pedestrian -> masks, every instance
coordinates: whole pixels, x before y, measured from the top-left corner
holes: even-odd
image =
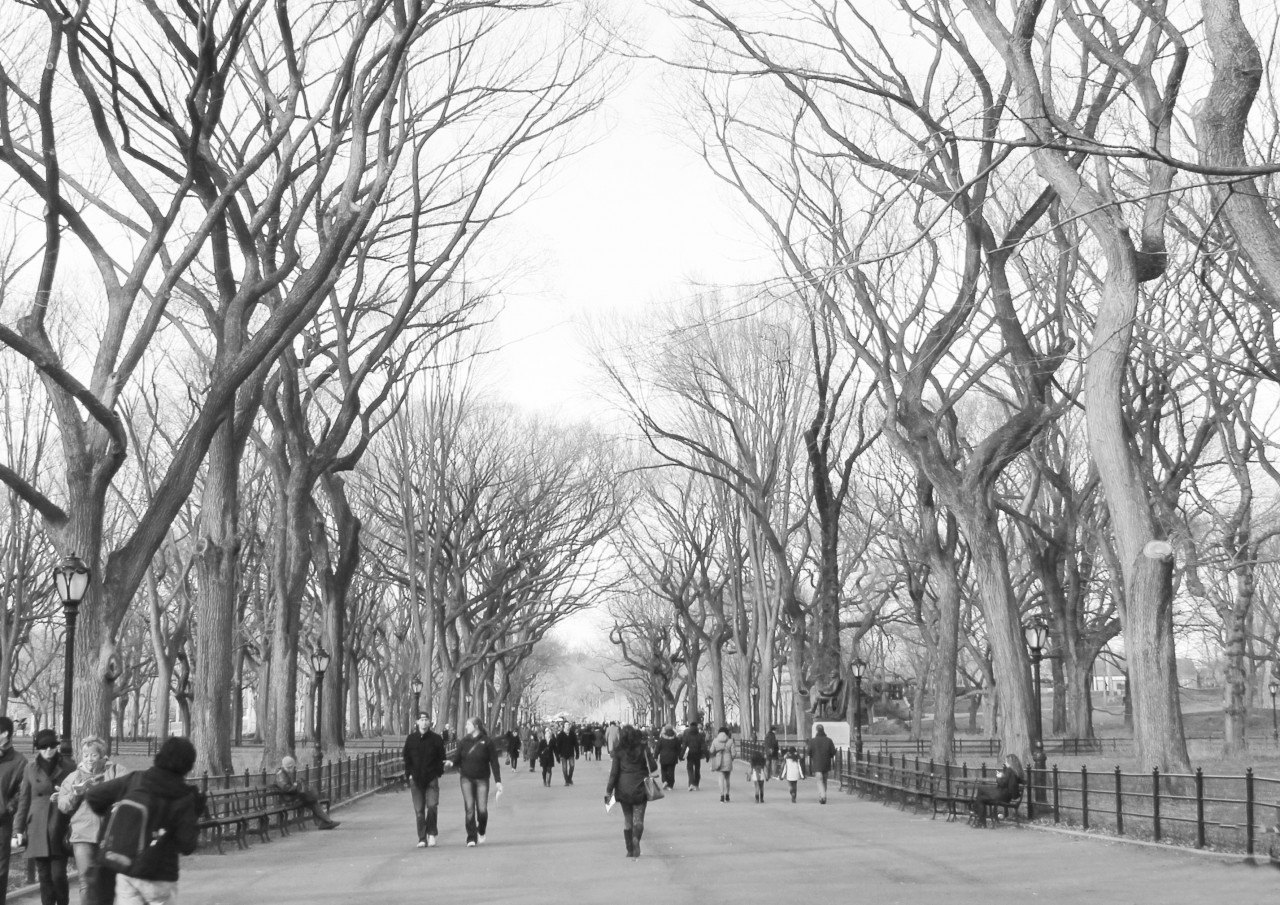
[[[18,807],[27,759],[14,749],[12,743],[14,724],[9,716],[0,716],[0,905],[6,905],[12,839],[14,835],[14,817]]]
[[[102,819],[84,803],[85,792],[92,786],[119,778],[120,772],[119,765],[109,760],[105,742],[97,736],[87,736],[81,742],[81,757],[77,769],[64,779],[58,794],[57,804],[59,811],[68,817],[70,825],[70,840],[78,877],[80,905],[103,905],[111,902],[114,896],[114,872],[98,863],[97,854]]]
[[[720,802],[730,802],[730,789],[733,766],[736,755],[736,751],[730,730],[725,726],[721,726],[718,731],[710,747],[710,768],[717,773],[721,795]]]
[[[835,744],[825,733],[825,729],[821,724],[815,727],[814,737],[809,740],[807,744],[810,772],[818,781],[819,803],[825,805],[827,801],[827,779],[837,755]]]
[[[552,730],[549,726],[545,731],[544,738],[539,741],[536,748],[536,757],[541,767],[544,786],[550,787],[554,765],[557,758],[555,736]]]
[[[25,767],[14,824],[15,833],[26,840],[26,858],[34,861],[41,894],[42,905],[69,905],[69,887],[67,863],[71,853],[65,841],[67,821],[57,806],[57,795],[63,781],[75,771],[76,765],[71,758],[60,753],[58,733],[46,727],[37,732],[33,743],[38,756]]]
[[[310,811],[320,830],[331,830],[341,825],[339,821],[332,820],[321,803],[318,794],[298,778],[296,760],[291,756],[286,755],[281,760],[281,764],[274,775],[273,788],[284,800],[294,806],[299,806]]]
[[[617,721],[610,721],[605,731],[606,741],[606,752],[611,759],[620,738],[620,729]]]
[[[556,754],[561,766],[565,786],[571,786],[573,782],[576,742],[563,721],[555,737],[556,743]]]
[[[614,750],[608,782],[604,798],[607,807],[612,799],[621,806],[624,822],[624,836],[627,858],[639,858],[648,800],[644,788],[644,781],[657,767],[652,758],[641,734],[634,726],[626,725],[620,730],[618,743]]]
[[[606,731],[604,726],[597,725],[594,730],[593,736],[595,759],[598,763],[601,759],[601,755],[605,744],[605,739]]]
[[[765,781],[768,776],[768,770],[766,757],[762,751],[756,750],[751,755],[748,772],[748,778],[755,786],[755,801],[763,804],[764,787]]]
[[[786,751],[781,770],[782,778],[788,782],[791,802],[796,804],[797,798],[797,783],[804,778],[804,774],[796,747],[789,747]]]
[[[198,790],[185,782],[184,778],[194,766],[196,753],[190,739],[174,735],[164,741],[154,759],[153,766],[143,771],[135,771],[117,779],[92,786],[85,792],[85,802],[99,816],[106,816],[115,804],[128,796],[139,795],[147,797],[154,805],[158,833],[154,837],[144,866],[133,876],[117,873],[115,881],[115,900],[118,905],[174,905],[177,901],[180,855],[190,855],[195,851],[198,841],[198,819],[204,808],[204,799]]]
[[[673,789],[675,780],[675,767],[680,759],[681,747],[681,741],[676,737],[674,726],[667,724],[663,729],[655,745],[655,755],[661,770],[663,789]]]
[[[697,721],[693,721],[687,728],[681,737],[681,756],[686,762],[686,767],[689,785],[687,791],[697,791],[700,785],[701,767],[707,753],[704,736]]]
[[[1006,804],[1020,797],[1024,774],[1020,760],[1016,754],[1009,753],[1005,758],[994,785],[982,785],[978,787],[970,806],[971,814],[971,825],[984,827],[993,805]]]
[[[498,796],[502,795],[501,769],[497,747],[489,737],[482,722],[477,717],[471,716],[464,723],[464,736],[460,739],[456,756],[465,813],[466,845],[470,847],[485,843],[488,820],[488,799],[491,778]]]
[[[535,772],[538,764],[539,749],[542,738],[542,734],[535,725],[529,725],[526,736],[524,749],[528,758],[530,772]]]
[[[779,776],[780,759],[779,754],[779,744],[777,736],[777,727],[770,725],[764,739],[764,745],[766,760],[766,771],[768,779]]]
[[[517,769],[521,742],[519,733],[514,729],[507,733],[507,746],[509,767],[513,770]]]
[[[406,738],[403,750],[405,772],[410,790],[415,817],[418,848],[433,847],[437,844],[438,828],[438,810],[440,794],[439,782],[444,772],[446,760],[444,741],[441,736],[432,731],[432,716],[424,710],[418,713],[415,727]]]
[[[591,726],[586,726],[579,730],[578,737],[581,759],[585,760],[589,760],[594,744],[594,734]]]

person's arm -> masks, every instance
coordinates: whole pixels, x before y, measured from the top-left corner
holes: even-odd
[[[29,815],[32,792],[31,785],[24,769],[17,799],[17,807],[15,812],[13,825],[16,833],[20,835],[25,834]]]
[[[197,847],[199,838],[197,796],[193,794],[180,800],[176,805],[177,812],[171,824],[173,841],[181,854],[190,855],[194,853]]]
[[[487,747],[488,751],[490,768],[497,787],[501,788],[501,773],[500,758],[497,746],[491,740]]]
[[[616,752],[612,759],[605,797],[606,803],[613,794],[617,786],[620,776],[621,762],[621,758]]]
[[[286,770],[282,767],[277,770],[275,775],[274,784],[277,790],[282,793],[289,794],[295,793],[299,791],[299,784],[295,779],[291,778]]]
[[[110,810],[112,805],[123,797],[127,790],[129,775],[89,787],[85,794],[85,802],[97,815],[106,815]]]

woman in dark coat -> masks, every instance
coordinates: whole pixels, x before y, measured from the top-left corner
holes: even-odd
[[[643,833],[647,799],[644,789],[644,779],[656,769],[642,735],[634,726],[627,725],[622,728],[617,747],[614,751],[608,783],[604,797],[607,806],[612,797],[622,808],[627,857],[640,858],[640,843]]]
[[[673,789],[675,780],[675,768],[680,759],[681,749],[681,740],[677,737],[673,726],[667,724],[655,744],[655,755],[661,770],[662,781],[664,789]]]
[[[554,733],[551,729],[547,727],[544,738],[537,743],[535,755],[541,767],[544,786],[550,786],[554,764],[557,759],[557,745]]]
[[[34,860],[40,885],[42,905],[69,905],[67,863],[70,853],[65,843],[67,823],[57,808],[57,793],[62,781],[77,769],[74,760],[59,753],[57,733],[50,729],[41,729],[34,738],[38,757],[26,764],[14,826],[15,833],[27,837],[26,857]]]
[[[985,826],[988,815],[992,805],[1008,803],[1020,797],[1023,778],[1023,771],[1019,758],[1014,754],[1009,754],[1004,761],[1004,765],[997,775],[995,786],[985,785],[978,787],[971,805],[972,818],[971,823],[976,826]]]
[[[482,722],[476,717],[469,717],[464,725],[465,734],[459,741],[456,757],[465,811],[466,845],[472,847],[485,842],[488,819],[488,798],[491,777],[498,795],[502,794],[501,770],[497,744],[490,739]]]

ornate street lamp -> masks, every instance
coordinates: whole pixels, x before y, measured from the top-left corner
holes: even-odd
[[[61,747],[64,754],[71,755],[72,692],[74,677],[75,633],[79,606],[89,586],[91,574],[89,569],[74,552],[68,555],[60,566],[54,570],[54,581],[63,606],[66,623],[66,646],[64,656],[63,710]]]
[[[1029,648],[1031,661],[1033,667],[1034,685],[1033,693],[1036,736],[1033,753],[1033,763],[1036,778],[1043,779],[1046,762],[1042,717],[1041,663],[1044,658],[1044,649],[1047,643],[1048,629],[1044,622],[1037,618],[1024,627],[1024,635]],[[1031,810],[1033,796],[1028,796],[1028,818],[1033,817]],[[1037,794],[1043,796],[1043,788],[1037,788]]]
[[[323,761],[323,751],[321,734],[323,707],[323,680],[330,662],[330,654],[318,643],[312,656],[316,693],[316,700],[314,726],[315,750],[315,762],[319,771]]]
[[[412,677],[411,687],[414,697],[414,718],[416,718],[420,712],[420,698],[423,687],[423,682],[420,676],[416,674]]]
[[[704,721],[705,726],[710,726],[712,719],[711,715],[712,699],[711,695],[707,694],[705,698]]]
[[[863,677],[866,667],[866,662],[859,658],[855,658],[851,664],[851,669],[855,687],[854,691],[855,701],[855,760],[861,760],[863,752],[863,742],[861,708],[862,694],[861,690]]]
[[[1277,714],[1276,705],[1277,693],[1280,692],[1280,681],[1273,677],[1268,686],[1271,698],[1271,705],[1273,721],[1273,741],[1280,742],[1280,731],[1277,727]]]

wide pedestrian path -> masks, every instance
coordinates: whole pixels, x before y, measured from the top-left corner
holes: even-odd
[[[1148,848],[1010,826],[982,831],[833,792],[826,806],[818,805],[814,780],[800,782],[800,803],[791,804],[783,782],[767,783],[765,804],[756,804],[742,768],[735,776],[731,803],[719,803],[713,775],[704,779],[701,791],[690,793],[682,785],[649,808],[641,860],[625,859],[619,807],[606,815],[602,802],[608,762],[579,762],[575,784],[565,788],[558,775],[549,789],[526,767],[504,772],[505,794],[491,803],[487,844],[465,848],[460,791],[452,775],[442,781],[439,846],[417,849],[410,795],[404,792],[374,795],[336,812],[343,825],[334,832],[306,831],[223,856],[202,853],[182,863],[181,905],[300,905],[443,902],[577,905],[621,902],[680,903],[840,903],[979,905],[1008,902],[1105,905],[1228,902],[1234,905],[1272,905],[1280,899],[1280,872],[1169,849]]]

